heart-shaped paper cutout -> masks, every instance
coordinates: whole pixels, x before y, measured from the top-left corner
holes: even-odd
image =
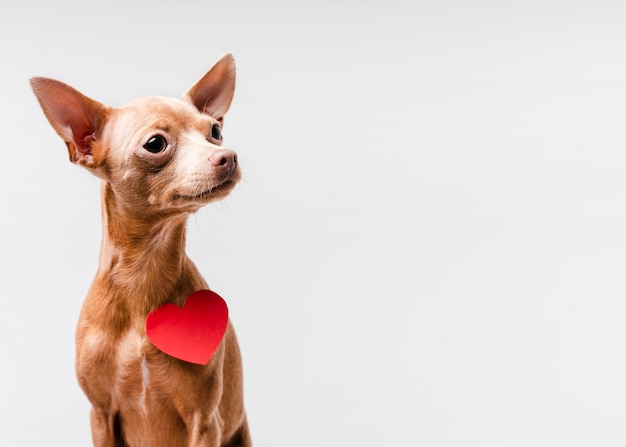
[[[146,322],[146,335],[159,350],[175,358],[197,364],[206,365],[221,342],[228,324],[228,308],[224,300],[215,292],[208,290],[200,290],[190,295],[182,308],[174,304],[165,304],[151,312],[148,316]]]

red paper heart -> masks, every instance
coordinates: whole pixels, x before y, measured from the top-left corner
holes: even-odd
[[[166,304],[156,309],[149,314],[146,321],[146,335],[159,350],[175,358],[189,362],[203,365],[207,364],[220,343],[226,330],[228,322],[228,309],[224,300],[215,292],[208,290],[201,290],[189,295],[182,309],[174,304]]]

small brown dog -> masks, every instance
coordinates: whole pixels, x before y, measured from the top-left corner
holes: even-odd
[[[188,216],[209,202],[226,197],[241,177],[236,152],[221,147],[223,118],[230,106],[235,88],[235,66],[233,57],[227,53],[181,98],[146,97],[137,99],[118,109],[113,109],[87,97],[66,84],[48,78],[32,78],[31,85],[49,122],[66,143],[71,161],[84,167],[102,180],[103,236],[98,271],[84,303],[77,329],[77,374],[80,385],[92,404],[91,423],[94,446],[192,447],[207,446],[251,446],[243,403],[241,358],[235,333],[229,320],[223,339],[206,366],[178,360],[158,350],[146,335],[146,316],[166,302],[182,306],[189,294],[209,287],[185,253],[185,229]]]

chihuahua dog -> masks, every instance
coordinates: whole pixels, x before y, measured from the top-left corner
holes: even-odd
[[[101,179],[103,235],[98,269],[82,308],[76,334],[76,369],[79,382],[92,405],[90,417],[94,446],[197,447],[251,446],[242,393],[242,367],[238,343],[230,321],[216,351],[205,366],[172,358],[156,348],[146,335],[146,319],[149,313],[165,303],[173,303],[182,307],[188,295],[209,287],[185,252],[185,229],[188,216],[208,203],[226,197],[241,177],[236,152],[222,147],[222,121],[231,104],[235,85],[235,66],[233,56],[228,54],[217,61],[210,70],[180,98],[145,97],[134,100],[120,108],[111,108],[56,80],[39,77],[31,79],[31,85],[47,119],[66,144],[71,162],[83,167]]]

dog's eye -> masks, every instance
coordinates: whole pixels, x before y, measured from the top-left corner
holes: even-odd
[[[163,136],[159,135],[155,135],[148,140],[143,146],[143,148],[152,153],[158,153],[164,151],[167,147],[167,141]]]
[[[221,130],[219,126],[216,124],[215,123],[212,127],[211,132],[211,137],[216,140],[221,140],[222,138]]]

